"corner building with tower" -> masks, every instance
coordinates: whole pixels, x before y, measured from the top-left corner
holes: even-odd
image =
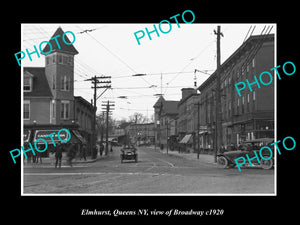
[[[92,123],[94,108],[91,103],[79,96],[74,96],[74,59],[78,52],[72,44],[65,44],[71,42],[66,34],[64,37],[65,43],[62,38],[64,33],[60,26],[55,32],[49,42],[51,46],[47,43],[42,52],[50,52],[49,54],[45,55],[45,67],[23,67],[23,104],[24,144],[29,142],[31,143],[38,139],[40,135],[46,135],[66,127],[71,131],[71,138],[70,143],[77,145],[85,143],[89,145],[92,133]],[[55,39],[51,39],[56,36],[60,36]],[[45,157],[49,154],[50,153],[45,153]],[[49,140],[49,145],[52,140]],[[49,50],[52,48],[51,53]]]

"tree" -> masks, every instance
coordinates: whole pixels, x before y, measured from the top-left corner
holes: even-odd
[[[147,117],[142,114],[142,113],[137,112],[133,114],[134,115],[129,116],[129,122],[140,124],[147,123],[147,119],[148,121]]]
[[[98,114],[96,117],[97,129],[99,135],[100,133],[100,137],[101,141],[103,141],[104,135],[106,128],[106,114],[102,113],[104,114]],[[113,132],[113,128],[116,127],[116,120],[109,116],[108,119],[108,132],[111,133]]]

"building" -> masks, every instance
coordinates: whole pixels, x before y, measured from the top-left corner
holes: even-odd
[[[129,123],[125,129],[125,133],[130,136],[131,143],[135,143],[138,145],[149,144],[153,144],[154,142],[155,137],[154,136],[154,123],[145,123],[141,124],[135,123]]]
[[[23,113],[24,135],[24,142],[32,142],[38,138],[41,131],[44,135],[48,132],[49,134],[62,128],[66,128],[70,130],[72,135],[70,142],[79,143],[85,142],[84,138],[81,134],[81,131],[85,132],[87,138],[90,134],[91,126],[91,116],[94,111],[92,105],[80,97],[74,97],[74,57],[79,53],[72,44],[66,45],[62,39],[64,32],[60,26],[55,32],[52,37],[60,36],[49,41],[52,46],[52,50],[50,54],[45,55],[45,67],[23,67],[23,74],[24,80],[23,85]],[[43,52],[49,52],[49,43],[44,48]],[[71,43],[67,36],[65,36],[65,41]],[[51,143],[51,138],[48,142]]]
[[[92,104],[80,96],[74,96],[74,101],[75,123],[78,124],[78,129],[81,134],[84,138],[87,144],[90,145],[92,142],[92,126],[93,122],[94,108]]]
[[[178,104],[178,113],[179,111],[178,120],[178,137],[179,143],[183,144],[191,150],[191,149],[195,149],[196,139],[196,134],[198,122],[198,117],[197,115],[198,109],[197,105],[199,96],[194,88],[184,88],[180,90],[182,91],[182,97]]]
[[[266,137],[274,137],[274,82],[267,86],[262,86],[260,89],[255,83],[250,87],[254,90],[247,89],[243,90],[241,98],[238,94],[234,85],[239,82],[245,82],[247,78],[250,83],[254,82],[254,75],[257,76],[264,71],[268,71],[275,66],[274,57],[274,34],[268,35],[259,35],[250,37],[221,65],[219,71],[221,78],[221,101],[222,123],[222,144],[226,146],[231,144],[238,145],[243,141]],[[216,117],[215,112],[216,100],[215,96],[216,80],[217,73],[215,72],[203,83],[197,88],[200,92],[200,129],[200,138],[201,148],[211,150],[214,148],[215,126],[215,121]],[[274,77],[274,72],[271,72]]]
[[[155,143],[162,147],[167,145],[168,140],[171,135],[170,131],[171,132],[177,132],[177,127],[173,127],[173,126],[177,126],[178,108],[177,108],[179,101],[172,101],[166,100],[161,96],[158,100],[153,107],[154,107],[154,120],[156,134],[155,135]]]

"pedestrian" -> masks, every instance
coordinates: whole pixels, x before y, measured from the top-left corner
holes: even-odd
[[[85,161],[86,161],[86,150],[87,152],[86,144],[83,144],[81,148],[81,151],[82,155],[81,154],[80,159],[80,161],[82,156]]]
[[[102,142],[100,144],[100,156],[102,157],[103,152],[104,150],[104,146]]]
[[[95,144],[92,149],[93,149],[93,158],[96,159],[97,158],[98,150],[97,146]]]
[[[31,163],[31,159],[33,158],[33,154],[32,151],[28,151],[30,152],[26,153],[27,157],[27,164]],[[28,149],[29,148],[29,144],[27,143],[24,144],[24,149]],[[24,155],[24,163],[25,161],[25,153]]]
[[[69,165],[72,167],[73,166],[72,164],[72,160],[74,159],[76,152],[75,154],[75,150],[74,145],[70,144],[66,144],[68,145],[67,148],[67,152],[68,160],[67,160]]]
[[[62,153],[64,149],[63,144],[58,144],[60,145],[56,146],[55,151],[55,157],[56,161],[55,164],[55,168],[57,168],[57,163],[59,166],[59,168],[61,168],[62,154]]]
[[[40,160],[40,164],[42,164],[42,152],[38,151],[36,153],[36,163],[38,164],[39,159]],[[41,150],[45,149],[45,145],[44,144],[40,144],[39,146],[38,144],[38,149]]]

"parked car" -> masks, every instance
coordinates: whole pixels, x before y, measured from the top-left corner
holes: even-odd
[[[226,151],[222,153],[220,151],[217,155],[217,162],[219,167],[224,168],[231,168],[236,166],[235,159],[241,157],[245,157],[247,161],[248,162],[243,165],[249,165],[248,161],[246,157],[247,153],[250,159],[251,158],[255,156],[255,155],[254,151],[259,157],[259,151],[261,147],[265,146],[269,146],[272,150],[274,152],[274,146],[270,146],[270,144],[274,142],[274,138],[259,138],[261,139],[257,139],[243,142],[238,148],[238,150],[232,151]],[[250,162],[254,165],[258,166],[264,169],[272,169],[274,166],[274,154],[273,154],[272,158],[268,159],[270,160],[265,160],[261,159],[259,164],[256,159],[255,159]],[[270,152],[268,151],[261,151],[262,155],[265,159],[270,157]]]
[[[124,146],[121,150],[121,156],[120,154],[121,159],[121,163],[123,163],[123,160],[135,160],[135,162],[138,162],[138,157],[137,150],[134,146],[130,145],[132,146]]]

